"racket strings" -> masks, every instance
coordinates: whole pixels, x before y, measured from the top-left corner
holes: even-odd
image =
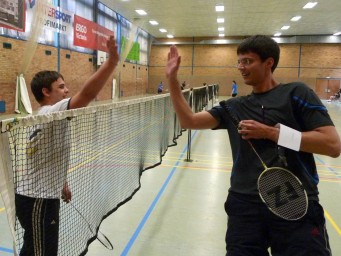
[[[306,193],[300,181],[292,174],[287,170],[280,168],[273,167],[268,169],[260,175],[258,182],[258,186],[259,192],[263,200],[271,211],[280,217],[289,220],[296,220],[304,216],[307,210],[308,204]]]

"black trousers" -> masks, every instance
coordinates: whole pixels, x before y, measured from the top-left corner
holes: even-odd
[[[15,195],[16,213],[17,217],[24,231],[23,240],[23,244],[19,252],[19,256],[57,256],[58,252],[59,222],[60,199],[55,199],[33,198],[17,194]]]
[[[226,235],[226,242],[227,256],[269,256],[268,249],[270,248],[272,256],[332,256],[329,244],[329,240],[325,224],[324,212],[322,206],[316,201],[309,201],[308,211],[304,217],[295,221],[288,221],[280,218],[269,211],[263,202],[258,203],[245,200],[245,197],[239,194],[230,192],[225,205],[225,209],[228,215],[228,225]]]

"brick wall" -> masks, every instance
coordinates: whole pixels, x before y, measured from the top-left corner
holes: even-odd
[[[196,87],[201,86],[205,82],[209,84],[218,83],[220,86],[220,95],[230,95],[233,79],[240,85],[238,89],[240,95],[248,94],[251,90],[250,86],[243,85],[243,80],[239,72],[236,67],[237,57],[236,53],[237,45],[177,45],[182,60],[178,75],[180,82],[185,81],[192,87]],[[313,89],[315,89],[317,79],[328,77],[341,79],[341,46],[337,44],[280,44],[281,54],[280,61],[274,75],[275,79],[279,82],[301,81],[305,83]],[[169,84],[165,78],[165,68],[169,46],[165,45],[153,45],[151,51],[149,73],[150,92],[156,93],[158,84],[163,80],[166,89]]]

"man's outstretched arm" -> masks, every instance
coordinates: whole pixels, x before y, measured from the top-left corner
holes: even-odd
[[[179,119],[181,126],[186,129],[207,129],[214,128],[218,125],[218,121],[209,113],[207,111],[203,111],[198,113],[194,113],[183,96],[179,82],[177,77],[177,73],[181,62],[181,56],[179,56],[176,46],[172,45],[168,54],[168,60],[166,68],[166,75],[168,79],[169,83],[169,90],[173,105]]]
[[[109,55],[109,57],[101,66],[85,83],[81,90],[74,95],[71,99],[69,107],[71,109],[84,107],[88,105],[97,95],[104,86],[112,74],[119,61],[119,57],[116,42],[114,36],[110,36],[107,42],[107,46]]]

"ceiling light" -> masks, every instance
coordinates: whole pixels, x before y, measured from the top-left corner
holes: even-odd
[[[286,25],[282,27],[281,30],[286,30],[290,28],[290,26]]]
[[[167,37],[170,38],[174,38],[174,36],[170,34],[168,34]]]
[[[215,8],[216,12],[223,12],[224,10],[224,6],[222,5],[216,5]]]
[[[134,10],[140,15],[147,15],[147,14],[144,10],[140,9],[136,9],[138,10]]]
[[[149,23],[152,25],[158,25],[159,23],[158,22],[154,20],[150,20]]]
[[[224,31],[224,27],[218,27],[218,31]]]
[[[163,33],[167,32],[167,30],[162,28],[158,30]]]
[[[309,2],[302,8],[305,9],[310,9],[315,7],[316,6],[318,2]]]
[[[224,18],[217,18],[217,23],[224,23]]]
[[[219,37],[224,37],[226,35],[221,33],[220,32]]]
[[[337,32],[332,35],[336,36],[341,35],[341,32]]]
[[[277,37],[281,36],[281,33],[275,33],[274,36]]]
[[[297,21],[301,19],[301,16],[295,16],[290,20],[293,21]]]

